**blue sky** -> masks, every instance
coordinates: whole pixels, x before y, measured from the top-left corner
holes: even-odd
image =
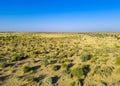
[[[21,31],[19,32],[25,31],[32,32],[30,31],[49,32],[93,32],[102,31],[102,32],[106,31],[110,32],[112,31],[117,32],[115,31],[120,31],[120,1],[118,0],[1,0],[0,3],[0,31]]]

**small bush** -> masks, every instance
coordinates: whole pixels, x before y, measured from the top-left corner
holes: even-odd
[[[13,55],[12,57],[12,61],[19,61],[24,59],[28,57],[23,54],[19,54],[21,55]]]
[[[23,68],[23,72],[26,73],[32,71],[32,68],[28,66],[24,66]]]
[[[13,56],[12,59],[12,61],[18,61],[23,59],[23,57],[19,56]]]
[[[72,78],[73,76],[70,72],[70,70],[63,70],[62,73],[63,75],[69,77],[67,78]]]
[[[83,68],[77,67],[72,70],[71,71],[71,75],[72,73],[73,77],[82,78],[80,77],[84,76],[84,73],[82,69]]]
[[[84,65],[83,64],[82,69],[84,73],[84,75],[87,75],[90,70],[89,65]]]
[[[102,82],[99,82],[97,86],[107,86],[106,83]]]
[[[0,68],[5,68],[7,65],[5,62],[0,62]]]
[[[33,54],[40,54],[40,51],[36,51],[38,50],[34,51],[33,50]]]
[[[75,82],[72,82],[68,85],[71,86],[75,86]]]
[[[79,81],[81,80],[77,80],[76,79],[75,84],[74,86],[82,86],[81,82]]]
[[[120,81],[117,82],[112,84],[112,86],[120,86]]]
[[[69,52],[68,55],[70,57],[74,56],[75,53],[73,52]]]
[[[62,60],[63,64],[65,62],[69,62],[69,59],[66,58]]]
[[[52,77],[47,77],[44,79],[44,83],[51,85],[53,84],[53,80]]]
[[[94,74],[97,74],[101,76],[102,77],[108,77],[112,74],[114,67],[106,66],[102,67],[98,66],[96,66],[94,70]]]
[[[64,53],[60,53],[59,56],[59,58],[66,58],[68,56]]]
[[[28,78],[27,76],[27,81],[31,81],[31,82],[35,81],[35,77],[33,76],[29,76]]]
[[[54,65],[53,68],[54,72],[55,71],[59,70],[61,66],[59,65]]]
[[[120,65],[120,57],[117,57],[116,60],[115,64],[118,65]]]
[[[83,62],[91,59],[91,55],[87,54],[83,54],[83,56],[82,54],[80,58]]]
[[[69,84],[69,86],[82,86],[82,85],[79,79]]]
[[[47,59],[43,59],[42,61],[41,59],[41,63],[45,66],[47,66],[49,63]]]
[[[65,75],[70,74],[70,71],[68,70],[64,70],[61,72]]]
[[[118,74],[120,74],[120,68],[117,68],[115,73]]]
[[[68,63],[64,63],[61,65],[63,67],[61,68],[68,69],[69,64]]]
[[[7,64],[7,60],[5,59],[0,59],[0,68],[4,68],[8,66]]]

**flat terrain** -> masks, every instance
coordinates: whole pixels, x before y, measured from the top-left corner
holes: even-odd
[[[120,86],[120,33],[116,32],[112,33],[58,33],[6,33],[2,33],[1,31],[0,36],[0,86]]]

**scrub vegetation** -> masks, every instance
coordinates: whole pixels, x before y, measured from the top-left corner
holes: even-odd
[[[18,33],[10,32],[2,33],[1,31],[0,36],[0,86],[120,86],[120,33],[116,32],[110,33],[105,32],[103,33],[69,33]]]

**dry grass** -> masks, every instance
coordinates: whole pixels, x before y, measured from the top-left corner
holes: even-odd
[[[0,86],[49,86],[53,85],[58,86],[70,86],[74,85],[93,86],[111,86],[118,83],[119,85],[120,77],[120,68],[119,64],[120,50],[120,41],[119,37],[120,33],[0,33]],[[28,69],[24,68],[27,66]],[[90,55],[90,58],[87,56]]]

